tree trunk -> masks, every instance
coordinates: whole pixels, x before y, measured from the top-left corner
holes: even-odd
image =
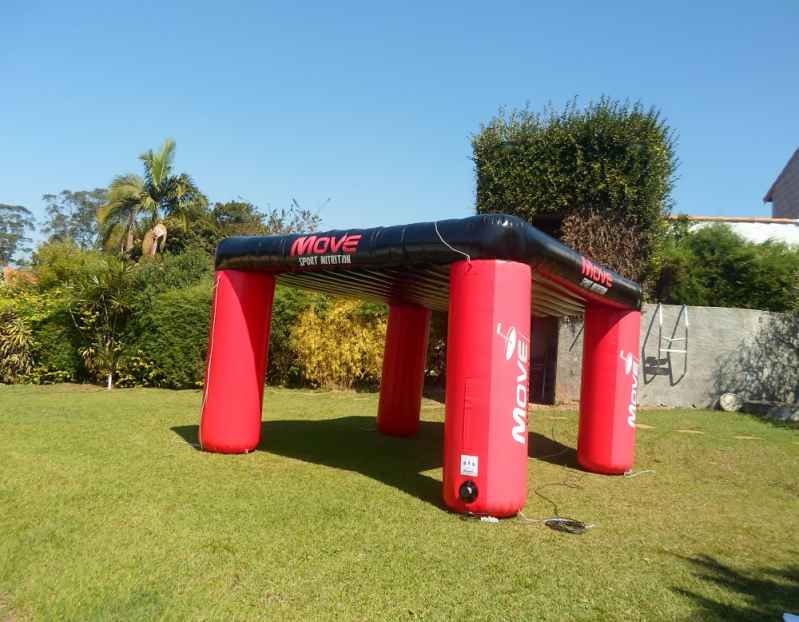
[[[135,238],[137,229],[136,224],[135,217],[131,217],[128,223],[128,226],[123,236],[123,252],[127,253],[133,249],[135,244]]]

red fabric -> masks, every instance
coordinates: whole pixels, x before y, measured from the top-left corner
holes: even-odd
[[[258,444],[260,436],[262,405],[275,283],[274,276],[260,272],[229,270],[217,271],[212,312],[212,319],[200,431],[200,442],[203,449],[220,453],[242,453],[253,450]]]
[[[377,420],[378,430],[384,434],[394,436],[411,436],[418,433],[427,349],[429,326],[431,312],[427,308],[398,305],[391,305],[389,311],[385,353],[382,372]]]
[[[641,313],[636,311],[624,311],[606,308],[588,308],[585,315],[583,361],[577,458],[580,465],[587,470],[603,474],[621,474],[631,469],[634,459],[636,408],[643,372],[639,356]]]
[[[529,381],[531,268],[524,264],[494,260],[458,261],[451,266],[444,467],[444,499],[447,506],[457,512],[468,511],[500,517],[514,515],[525,506],[527,494],[527,410]],[[467,479],[476,482],[478,498],[468,505],[459,496],[459,488]],[[470,457],[477,458],[477,475],[462,474],[462,461],[470,462]]]

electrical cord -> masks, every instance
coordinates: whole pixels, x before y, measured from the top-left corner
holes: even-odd
[[[636,477],[636,476],[647,473],[655,473],[655,471],[653,470],[645,470],[637,472],[633,472],[632,469],[623,474],[623,477],[628,478]]]
[[[558,453],[535,457],[530,457],[530,459],[535,460],[542,460],[547,458],[556,457],[561,455],[566,452],[570,448],[566,448]]]
[[[550,486],[563,486],[575,489],[583,489],[579,482],[583,476],[576,478],[569,476],[562,482],[556,482],[545,484],[534,491],[535,494],[549,503],[553,506],[555,517],[543,519],[530,519],[519,510],[517,516],[522,520],[508,521],[507,524],[520,525],[541,523],[556,531],[578,535],[585,534],[590,528],[596,528],[595,524],[587,525],[582,521],[576,519],[560,516],[556,502],[537,492],[541,489]],[[501,522],[496,518],[486,513],[478,513],[466,511],[461,514],[461,520],[478,520],[482,522]]]
[[[535,460],[542,460],[548,458],[559,456],[567,452],[570,449],[566,446],[562,451],[552,454],[541,456],[534,457],[530,457],[530,459]],[[555,437],[554,432],[554,423],[551,429],[551,439],[554,444],[559,444]]]
[[[575,519],[561,516],[556,503],[539,492],[543,488],[554,486],[562,486],[574,489],[582,489],[580,482],[583,476],[576,477],[572,476],[568,476],[563,482],[556,482],[545,484],[534,490],[534,494],[551,504],[553,507],[555,517],[547,519],[529,519],[520,512],[519,513],[526,522],[542,522],[553,530],[580,535],[584,533],[589,529],[595,527],[595,524],[587,525],[583,522]]]
[[[553,530],[571,534],[580,535],[595,527],[595,524],[587,525],[581,521],[574,519],[563,517],[556,517],[545,519],[529,519],[521,511],[517,514],[523,520],[518,524],[524,524],[543,523]]]
[[[579,520],[563,517],[555,517],[544,519],[530,519],[520,511],[517,515],[521,520],[509,521],[505,524],[516,525],[520,525],[542,523],[553,530],[565,533],[580,535],[595,527],[595,524],[587,525]],[[488,514],[476,513],[468,511],[461,514],[461,520],[470,520],[483,522],[500,523],[499,519]]]
[[[440,233],[437,226],[437,221],[434,221],[434,227],[436,232],[443,244],[453,251],[460,254],[465,256],[467,258],[467,262],[471,265],[471,259],[470,255],[453,247],[448,243],[444,239]]]
[[[538,496],[549,503],[553,506],[554,513],[557,517],[560,514],[556,503],[542,494],[538,491],[544,488],[554,486],[562,486],[574,489],[580,489],[584,488],[579,483],[583,476],[581,475],[576,477],[571,475],[561,482],[554,482],[545,484],[533,491]]]
[[[175,435],[172,440],[172,442],[180,443],[182,444],[186,444],[199,449],[203,452],[203,449],[201,445],[196,443],[191,443],[187,441],[183,440],[177,440],[179,435]]]

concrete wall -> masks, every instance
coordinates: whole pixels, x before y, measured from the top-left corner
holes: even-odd
[[[673,353],[660,353],[660,370],[657,369],[659,320],[656,305],[644,305],[641,332],[642,385],[638,403],[647,406],[691,407],[714,407],[720,394],[733,391],[744,398],[794,402],[799,401],[799,320],[790,316],[752,310],[703,307],[688,307],[689,327],[688,355]],[[583,336],[583,322],[560,322],[556,397],[557,401],[579,401]],[[664,305],[662,336],[674,339],[686,337],[682,306]],[[664,339],[662,348],[685,349],[682,340],[669,345]]]

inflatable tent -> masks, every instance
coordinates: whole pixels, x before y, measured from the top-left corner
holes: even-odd
[[[430,310],[449,311],[443,481],[445,503],[451,510],[502,517],[516,514],[525,505],[527,494],[527,427],[531,316],[585,315],[583,366],[577,457],[581,467],[597,473],[620,474],[632,468],[634,454],[642,291],[639,285],[598,265],[516,217],[504,215],[481,215],[462,219],[379,228],[277,236],[228,238],[217,245],[215,286],[199,441],[207,452],[246,453],[258,446],[275,283],[389,305],[387,336],[377,418],[379,432],[405,437],[415,434],[419,425]]]

